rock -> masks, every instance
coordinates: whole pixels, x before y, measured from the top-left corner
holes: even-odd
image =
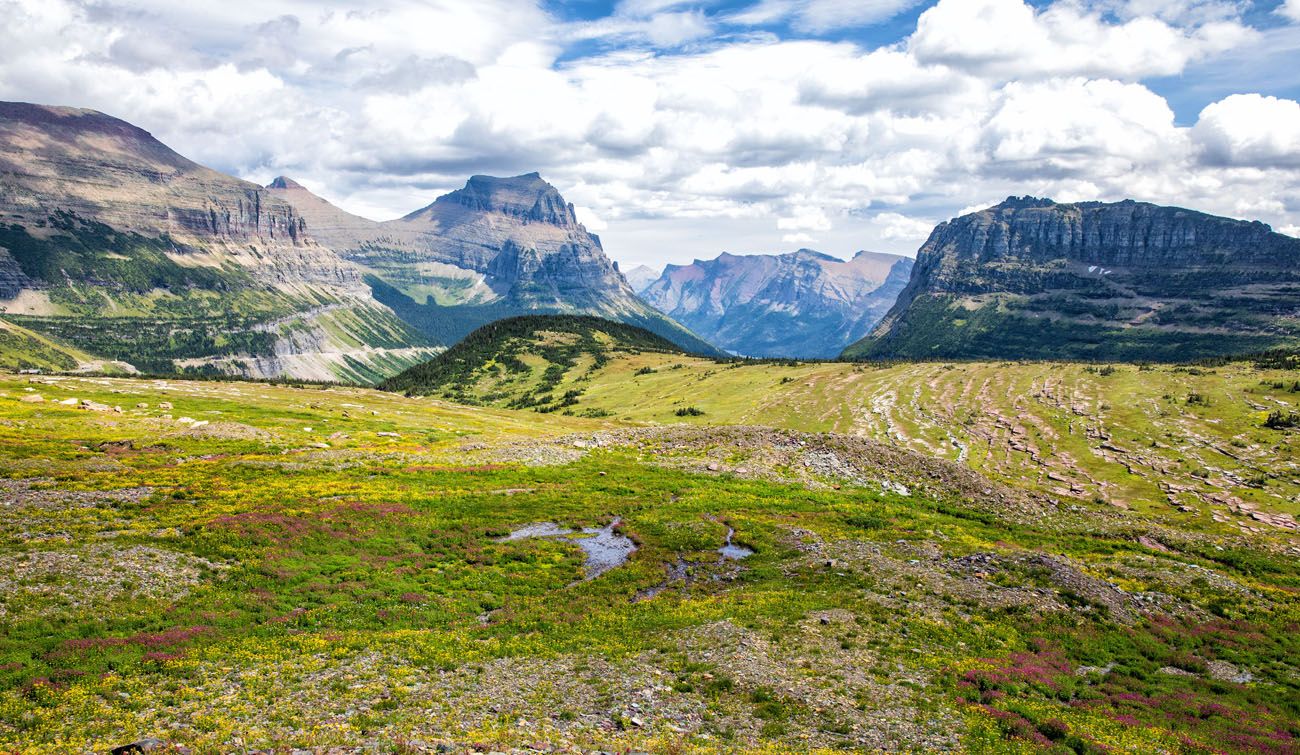
[[[39,394],[30,394],[32,395],[23,396],[20,400],[21,402],[34,404],[37,403],[44,403],[45,401],[44,397]]]
[[[157,738],[147,737],[128,744],[116,747],[111,750],[112,755],[132,755],[136,753],[147,753],[157,751],[166,746],[165,742]]]
[[[173,406],[171,402],[159,402],[158,407],[161,410],[172,410]]]
[[[68,398],[57,402],[60,404],[66,406],[76,406],[79,402],[79,400],[75,398]]]
[[[100,412],[109,412],[114,411],[113,407],[87,399],[80,401],[80,408],[84,410]]]
[[[135,405],[135,408],[140,409],[149,409],[149,404],[145,402],[140,402]]]
[[[1252,674],[1241,670],[1232,664],[1222,660],[1212,660],[1207,663],[1208,674],[1213,680],[1242,684],[1250,683],[1254,678]]]
[[[382,431],[375,434],[379,437],[394,438],[400,438],[402,437],[399,433],[390,431]]]
[[[707,470],[712,472],[716,472],[720,470],[720,465],[716,463],[709,463],[706,468]]]

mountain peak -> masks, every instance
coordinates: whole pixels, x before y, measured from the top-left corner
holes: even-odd
[[[305,187],[293,180],[285,176],[277,176],[272,182],[268,184],[266,188],[273,189],[298,189],[305,190]]]
[[[479,175],[472,176],[463,188],[439,197],[435,203],[446,203],[457,204],[472,210],[498,213],[537,222],[542,222],[569,227],[578,225],[573,206],[567,203],[556,188],[541,178],[539,173],[533,172],[508,178]]]

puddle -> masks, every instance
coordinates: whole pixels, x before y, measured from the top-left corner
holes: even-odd
[[[666,579],[657,585],[640,590],[633,599],[633,603],[653,598],[671,587],[691,585],[699,579],[706,579],[713,582],[730,581],[740,572],[741,567],[735,566],[728,568],[722,566],[729,561],[738,561],[755,554],[753,549],[734,543],[734,529],[729,527],[724,545],[717,550],[720,556],[716,564],[687,561],[679,556],[675,563],[668,565]]]
[[[729,527],[724,545],[718,550],[723,559],[734,560],[741,560],[754,554],[755,551],[745,546],[739,545],[733,543],[734,529]]]
[[[497,542],[506,542],[534,538],[566,539],[579,547],[585,552],[584,571],[584,580],[589,581],[608,571],[624,564],[636,549],[635,543],[629,538],[614,531],[621,520],[616,520],[604,528],[585,528],[580,531],[561,527],[554,523],[536,523],[517,529]]]

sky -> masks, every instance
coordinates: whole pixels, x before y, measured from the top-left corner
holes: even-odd
[[[579,217],[623,266],[690,262],[722,253],[774,253],[809,247],[845,258],[862,249],[913,255],[936,223],[1018,194],[1066,201],[1139,199],[1265,222],[1300,236],[1300,0],[336,0],[0,0],[0,98],[98,109],[139,125],[191,159],[261,184],[286,174],[348,211],[380,220],[403,215],[460,186],[471,174],[514,175],[538,171],[578,208]]]

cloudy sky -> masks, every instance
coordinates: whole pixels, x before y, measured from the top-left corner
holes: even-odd
[[[1266,222],[1300,236],[1300,0],[437,0],[0,0],[0,98],[96,108],[139,124],[190,158],[257,182],[288,174],[344,208],[379,220],[406,214],[477,173],[510,175],[538,170],[562,191],[613,257],[626,264],[679,262],[722,252],[774,252],[808,246],[845,257],[862,248],[913,254],[935,222],[1017,193],[1072,200],[1137,198]]]

